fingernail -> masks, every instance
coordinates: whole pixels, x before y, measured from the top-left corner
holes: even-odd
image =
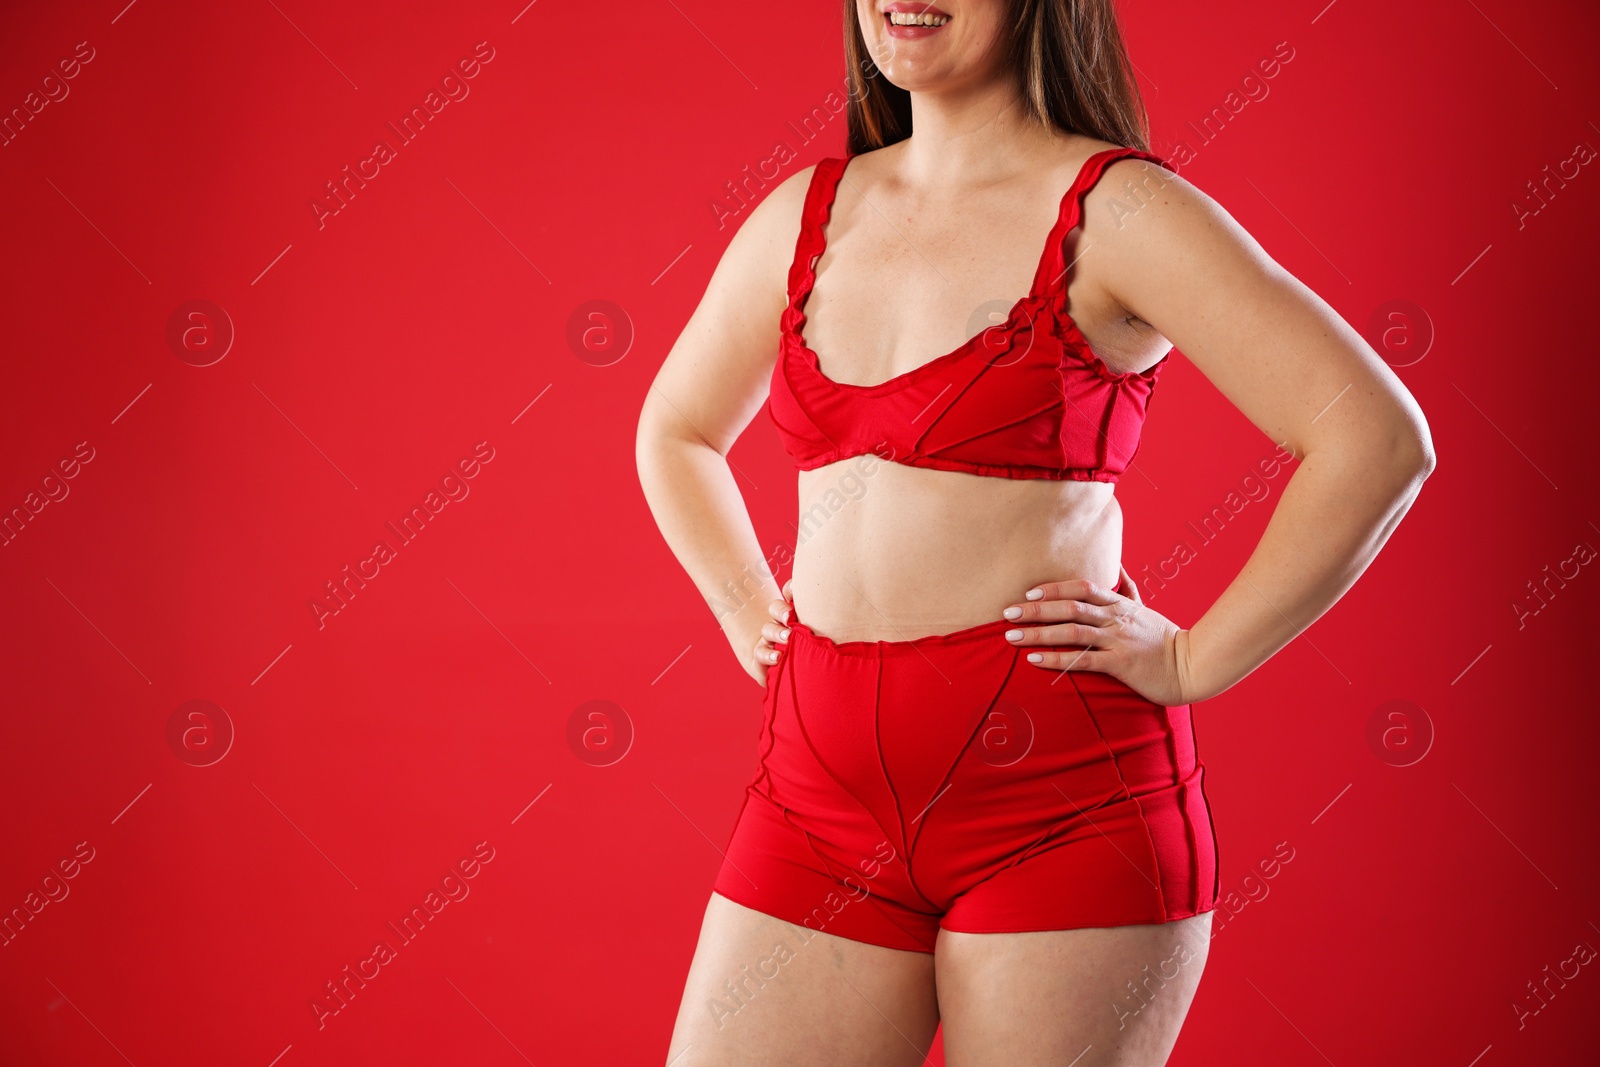
[[[1042,589],[1035,588],[1027,591],[1025,595],[1026,599],[1031,600],[1036,600],[1042,598],[1043,594]]]
[[[792,608],[786,608],[783,614],[783,622],[787,623],[791,620]]]
[[[1003,612],[1004,618],[1013,620],[1018,619],[1022,616],[1022,609],[1018,607],[1008,607]]]
[[[791,631],[789,628],[784,628],[780,634],[780,638],[784,641],[788,641]]]
[[[1029,662],[1037,664],[1042,663],[1043,657],[1041,653],[1031,653],[1026,657]]]
[[[1010,629],[1005,632],[1006,639],[1015,641],[1017,640],[1021,640],[1023,636],[1023,630],[1019,629]]]

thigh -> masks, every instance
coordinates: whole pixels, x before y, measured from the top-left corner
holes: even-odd
[[[739,1064],[921,1065],[938,1024],[933,954],[879,947],[794,925],[713,894],[708,905],[666,1060],[673,1067],[708,1067]]]
[[[1205,913],[1175,922],[1026,933],[971,934],[941,930],[936,947],[937,993],[944,1026],[943,1044],[947,1067],[1046,1067],[1159,1067],[1166,1062],[1193,998],[1207,957],[1212,914]]]

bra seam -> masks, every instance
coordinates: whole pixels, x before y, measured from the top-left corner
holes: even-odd
[[[944,442],[936,451],[942,451],[957,447],[968,445],[984,437],[1017,427],[1056,410],[1065,408],[1065,397],[1056,397],[1049,402],[1005,423],[991,427],[958,440]],[[1059,467],[1054,469],[1066,469],[1064,462]],[[1065,450],[1062,449],[1062,459],[1065,460]],[[953,402],[947,410],[954,407]],[[919,447],[918,452],[924,451]]]
[[[918,450],[909,452],[903,457],[884,460],[911,466],[918,465],[905,463],[906,458],[932,461],[930,465],[946,464],[942,469],[984,475],[987,470],[1014,472],[1041,472],[1036,475],[1029,473],[1023,477],[1062,481],[1071,480],[1117,481],[1121,475],[1102,466],[1087,467],[1034,464],[999,464],[953,459]],[[822,461],[799,470],[814,470],[833,462],[841,462],[854,456],[871,453],[871,448],[849,456],[843,455],[843,447],[834,447],[822,455]],[[1012,473],[1002,476],[1022,480]]]
[[[1128,158],[1141,158],[1172,169],[1163,158],[1154,153],[1127,145],[1098,152],[1087,158],[1059,203],[1056,220],[1048,234],[1028,293],[1013,303],[1007,318],[1007,339],[1016,334],[1015,312],[1027,302],[1043,300],[1058,324],[1077,338],[1061,337],[1064,346],[1077,349],[1081,363],[1104,380],[1114,382],[1130,378],[1150,378],[1167,357],[1144,371],[1115,372],[1093,351],[1075,318],[1066,309],[1066,290],[1070,282],[1070,265],[1065,263],[1064,242],[1071,230],[1082,223],[1082,201],[1112,163]],[[842,157],[829,157],[816,164],[808,189],[796,254],[791,268],[804,263],[800,284],[791,283],[786,313],[780,327],[783,360],[789,357],[791,344],[807,356],[816,374],[834,391],[870,391],[912,380],[928,368],[972,355],[974,338],[900,375],[870,386],[836,382],[821,371],[820,357],[803,339],[804,306],[814,291],[817,265],[829,246],[826,233],[844,169],[856,152]],[[1054,277],[1041,284],[1040,275],[1050,266]]]
[[[1084,219],[1084,200],[1112,163],[1135,157],[1176,171],[1162,156],[1124,145],[1096,152],[1086,159],[1062,199],[1028,293],[1011,305],[1002,336],[1009,341],[1017,336],[1023,323],[1019,312],[1033,304],[1039,308],[1027,325],[1032,332],[1043,332],[1061,347],[1055,368],[1063,413],[1055,432],[1056,464],[996,463],[952,458],[939,454],[1022,424],[1058,407],[1048,404],[1006,423],[924,450],[928,438],[985,374],[988,368],[952,376],[957,392],[919,433],[903,435],[911,439],[903,455],[883,458],[906,465],[1013,478],[1115,482],[1125,473],[1143,440],[1138,429],[1123,470],[1110,470],[1113,448],[1109,431],[1129,397],[1123,385],[1134,385],[1131,400],[1147,402],[1171,350],[1144,371],[1114,372],[1094,350],[1066,305],[1072,270],[1065,262],[1065,239]],[[957,366],[977,352],[986,330],[903,374],[868,386],[835,381],[822,370],[818,356],[803,339],[804,306],[814,292],[818,265],[829,247],[827,231],[842,174],[855,153],[819,160],[808,184],[791,272],[787,307],[780,328],[779,376],[788,395],[785,410],[804,417],[804,423],[827,444],[827,451],[795,454],[800,470],[812,470],[877,448],[852,449],[850,441],[862,436],[863,418],[847,409],[879,396],[896,397],[939,369]],[[1077,409],[1096,430],[1093,466],[1068,466],[1067,410]],[[806,398],[820,399],[819,389],[830,397],[827,407],[844,418],[844,445],[813,416]],[[1082,387],[1091,410],[1073,402],[1068,374],[1086,375],[1098,384]],[[790,361],[804,359],[811,382],[798,388]],[[767,404],[773,423],[788,438],[806,438],[783,426],[769,396]],[[1049,269],[1055,275],[1041,282],[1040,275]]]

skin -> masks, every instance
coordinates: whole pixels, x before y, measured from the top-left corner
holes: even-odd
[[[765,402],[809,168],[790,177],[753,210],[730,243],[700,303],[659,372],[641,414],[637,453],[641,484],[665,539],[709,603],[742,667],[760,684],[782,653],[791,605],[801,604],[807,624],[837,640],[904,640],[1012,617],[1037,669],[1102,671],[1168,707],[1203,701],[1234,686],[1335,604],[1370,563],[1411,505],[1435,461],[1428,428],[1416,401],[1352,327],[1268,255],[1219,205],[1179,176],[1136,159],[1115,162],[1085,199],[1082,226],[1068,237],[1068,309],[1093,349],[1114,371],[1145,370],[1174,346],[1251,422],[1299,459],[1256,548],[1235,580],[1188,629],[1144,605],[1121,563],[1121,518],[1110,483],[985,478],[878,462],[863,491],[797,545],[792,582],[777,588],[725,454]],[[731,1019],[707,1009],[728,982],[772,953],[775,939],[803,940],[796,927],[712,895],[666,1061],[678,1065],[754,1063],[918,1063],[941,1018],[949,1067],[995,1064],[1154,1065],[1166,1062],[1203,969],[1211,919],[1206,914],[1171,924],[1013,934],[939,933],[934,954],[896,951],[818,933]],[[1112,144],[1047,128],[1025,118],[999,46],[1003,0],[940,0],[952,23],[925,41],[889,40],[875,0],[856,0],[864,36],[883,76],[912,93],[915,136],[851,160],[831,217],[803,334],[830,378],[850,384],[877,384],[953,349],[969,336],[972,311],[994,300],[1009,305],[1027,290],[1061,197],[1086,158]],[[1189,946],[1186,961],[1135,1016],[1126,1017],[1127,983],[1171,957],[1179,943]],[[849,474],[842,462],[798,476],[800,513]]]

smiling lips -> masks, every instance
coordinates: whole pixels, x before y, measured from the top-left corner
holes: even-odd
[[[883,9],[888,35],[897,39],[919,39],[932,36],[951,20],[950,15],[929,4],[897,0]]]

